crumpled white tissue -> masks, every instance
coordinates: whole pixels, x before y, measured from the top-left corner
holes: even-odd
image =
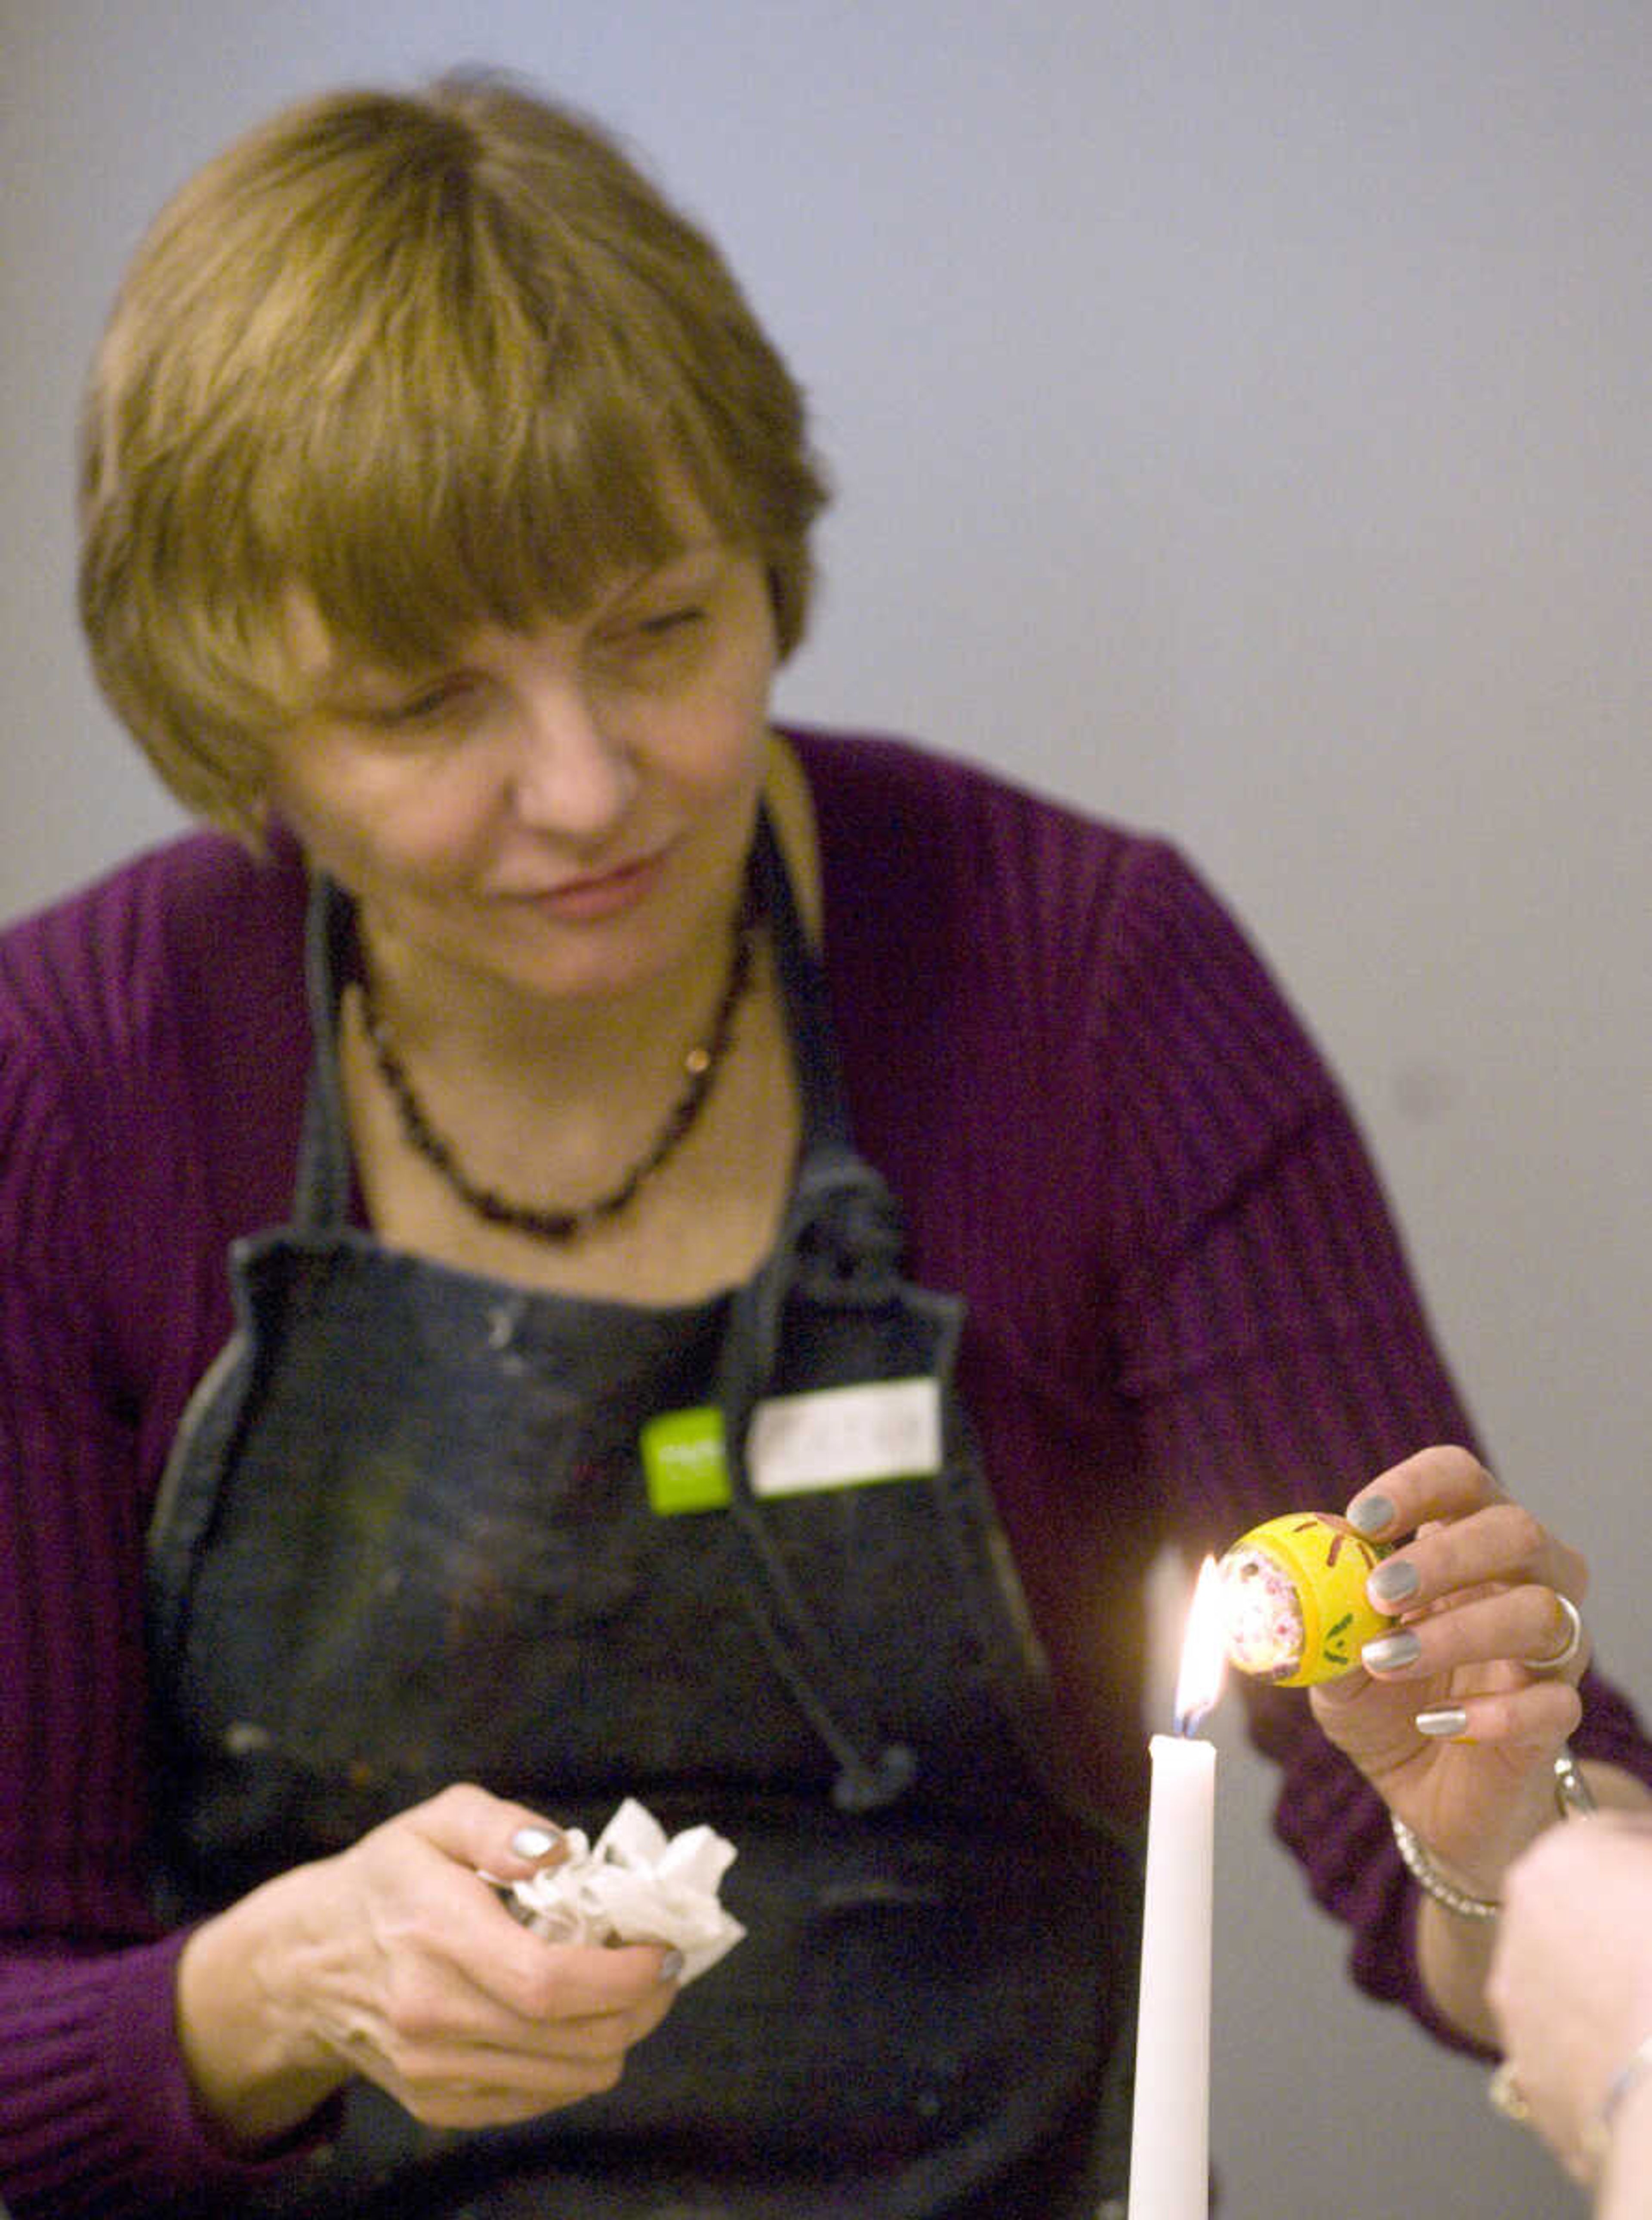
[[[669,1838],[653,1815],[634,1798],[624,1799],[593,1846],[581,1829],[567,1830],[565,1859],[507,1887],[513,1913],[533,1933],[557,1942],[658,1942],[679,1950],[684,1961],[677,1986],[683,1986],[717,1962],[746,1932],[718,1900],[719,1884],[737,1854],[733,1845],[707,1824],[692,1826]]]

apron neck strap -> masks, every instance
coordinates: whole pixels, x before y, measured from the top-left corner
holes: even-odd
[[[338,1027],[343,989],[358,969],[354,904],[335,882],[321,875],[312,882],[306,924],[305,982],[314,1050],[296,1178],[292,1221],[296,1231],[310,1232],[344,1224],[351,1215],[354,1187],[338,1052]]]
[[[825,968],[805,929],[770,814],[764,806],[758,814],[750,865],[757,901],[769,925],[776,970],[797,1071],[804,1118],[802,1151],[805,1159],[823,1151],[849,1151],[850,1124],[842,1094]]]

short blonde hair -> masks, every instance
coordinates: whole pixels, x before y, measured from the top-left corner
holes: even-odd
[[[342,91],[286,109],[211,161],[162,211],[129,268],[97,358],[83,415],[80,610],[98,683],[171,789],[190,809],[255,838],[262,815],[265,744],[302,706],[284,614],[299,589],[340,644],[396,667],[439,659],[469,629],[577,614],[614,573],[667,560],[682,546],[683,483],[720,534],[755,552],[770,576],[782,654],[801,637],[812,582],[809,530],[826,498],[798,388],[715,249],[596,125],[496,77],[446,78],[418,95]]]

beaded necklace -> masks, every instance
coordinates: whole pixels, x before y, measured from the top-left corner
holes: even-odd
[[[696,1124],[730,1047],[736,1015],[751,982],[758,925],[755,905],[748,895],[737,922],[728,975],[708,1033],[683,1057],[683,1085],[651,1144],[613,1188],[578,1209],[551,1208],[514,1201],[472,1180],[461,1166],[452,1144],[433,1125],[406,1069],[375,996],[371,968],[363,961],[358,979],[362,1024],[377,1071],[395,1104],[404,1138],[473,1214],[489,1223],[553,1245],[565,1245],[591,1227],[621,1214],[644,1185],[675,1153]]]

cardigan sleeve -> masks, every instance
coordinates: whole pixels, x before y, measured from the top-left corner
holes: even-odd
[[[46,935],[12,933],[0,947],[0,2192],[19,2219],[152,2212],[184,2188],[254,2173],[220,2148],[194,2110],[175,2029],[172,1974],[183,1936],[158,1933],[146,1899],[146,1678],[142,1629],[143,1518],[134,1447],[138,1423],[99,1295],[99,1264],[119,1234],[118,1136],[90,1129],[76,1088],[103,1049],[97,1028],[119,992],[95,965],[78,979],[53,968],[61,945]]]
[[[1378,1471],[1424,1447],[1448,1441],[1478,1447],[1472,1423],[1436,1345],[1377,1175],[1336,1082],[1244,935],[1200,879],[1169,849],[1149,846],[1137,858],[1112,920],[1111,978],[1090,1047],[1108,1072],[1107,1169],[1116,1247],[1113,1308],[1118,1383],[1132,1407],[1167,1530],[1191,1551],[1220,1550],[1251,1523],[1295,1506],[1336,1510]],[[1406,2007],[1449,2041],[1418,1980],[1412,1937],[1416,1905],[1378,1796],[1318,1730],[1300,1692],[1247,1688],[1251,1737],[1283,1769],[1275,1820],[1319,1903],[1352,1929],[1350,1970],[1364,1990]],[[1592,1674],[1575,1748],[1652,1780],[1652,1749],[1625,1699]]]
[[[1296,1506],[1337,1509],[1378,1472],[1431,1443],[1477,1444],[1474,1425],[1437,1348],[1378,1176],[1337,1083],[1266,965],[1225,907],[1176,849],[1010,787],[975,768],[884,739],[846,739],[798,731],[821,831],[833,1008],[857,1136],[907,1207],[916,1276],[964,1293],[971,1308],[960,1371],[1031,1609],[1043,1637],[1083,1800],[1131,1823],[1144,1804],[1141,1579],[1160,1545],[1219,1552],[1253,1523]],[[1302,1693],[1247,1686],[1251,1737],[1281,1769],[1275,1823],[1320,1902],[1350,1929],[1353,1976],[1445,2036],[1417,1976],[1411,1936],[1417,1903],[1377,1795],[1318,1731]],[[1576,1748],[1652,1780],[1652,1748],[1624,1698],[1592,1674]]]

